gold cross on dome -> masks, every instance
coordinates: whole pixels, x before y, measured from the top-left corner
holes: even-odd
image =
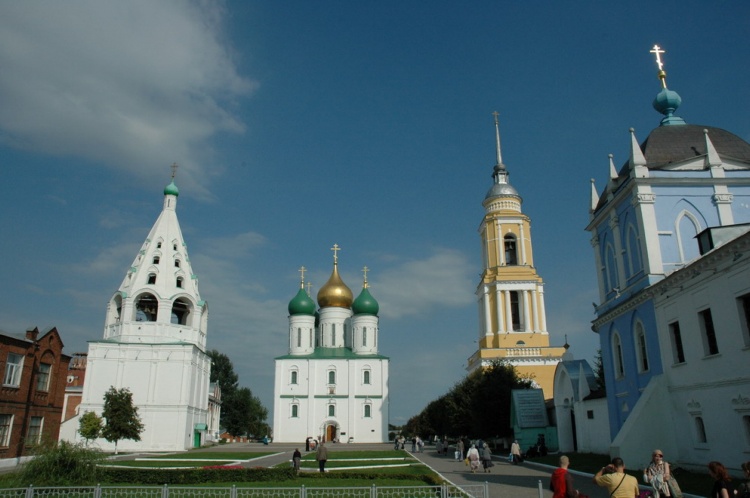
[[[367,274],[369,270],[370,269],[366,266],[364,266],[362,272],[363,270],[364,278],[364,287],[367,287]]]
[[[307,293],[309,297],[311,295],[311,291],[312,283],[308,281],[307,284]]]
[[[666,52],[659,47],[659,46],[655,44],[653,48],[650,52],[655,54],[656,61],[659,71],[663,70],[663,63],[662,63],[660,55]]]
[[[338,255],[337,257],[337,252],[341,250],[340,246],[337,246],[339,245],[335,243],[331,249],[334,253],[334,263],[337,263]]]
[[[301,275],[301,285],[304,289],[304,275],[307,270],[304,266],[301,266],[299,270],[298,270]]]
[[[176,174],[176,171],[178,167],[178,165],[175,161],[170,167],[172,171],[171,179],[172,178],[173,180]]]

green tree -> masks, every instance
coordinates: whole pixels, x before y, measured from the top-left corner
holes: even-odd
[[[7,477],[12,486],[23,487],[31,485],[38,486],[59,486],[92,485],[99,482],[99,464],[106,462],[106,455],[98,450],[85,447],[81,444],[75,444],[64,441],[56,442],[47,441],[34,448],[34,458],[23,464],[18,472],[13,475]]]
[[[594,360],[594,373],[597,384],[598,389],[602,391],[606,392],[606,387],[604,369],[602,354],[602,350],[598,348],[596,356]]]
[[[235,394],[238,388],[238,376],[234,371],[233,364],[227,355],[221,353],[214,349],[207,352],[211,360],[211,368],[210,381],[218,384],[221,391],[222,406],[220,416],[220,425],[234,435],[240,435],[229,430],[230,420],[235,420],[241,416],[235,413],[236,409],[234,405]]]
[[[129,389],[125,388],[117,390],[112,386],[104,395],[103,417],[107,420],[102,432],[103,437],[109,442],[115,443],[115,454],[117,454],[117,444],[119,440],[126,439],[136,441],[140,441],[140,434],[145,429],[138,415],[138,408],[133,404],[132,395]]]
[[[81,417],[79,421],[79,432],[86,441],[87,447],[91,440],[97,439],[101,436],[103,428],[103,419],[94,412],[90,412],[86,411]]]
[[[257,397],[253,396],[250,389],[242,387],[237,389],[232,395],[228,403],[231,407],[226,416],[222,416],[223,422],[227,431],[234,435],[241,435],[245,434],[259,436],[267,435],[268,428],[266,421],[268,415],[268,411]],[[224,402],[222,405],[222,413],[224,410]]]

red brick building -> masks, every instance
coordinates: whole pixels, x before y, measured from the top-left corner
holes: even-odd
[[[0,458],[13,458],[27,455],[34,445],[44,440],[56,441],[59,433],[70,357],[62,353],[64,347],[57,329],[53,327],[40,336],[38,328],[26,330],[25,336],[16,336],[8,334],[0,334],[0,372],[2,379],[0,386]]]

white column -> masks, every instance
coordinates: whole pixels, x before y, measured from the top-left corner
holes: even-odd
[[[530,321],[529,298],[529,291],[525,290],[522,291],[523,303],[524,323],[523,330],[527,332],[530,331]]]
[[[538,288],[539,302],[541,311],[540,316],[540,326],[541,332],[545,333],[547,332],[546,317],[546,312],[544,300],[544,290],[543,286],[539,285]]]
[[[590,242],[591,245],[594,250],[596,271],[599,290],[599,303],[603,303],[606,298],[605,284],[604,284],[602,260],[600,250],[599,239],[596,226],[594,228],[594,232]],[[645,244],[641,244],[642,247]]]
[[[636,211],[641,239],[641,251],[646,273],[651,274],[664,274],[658,231],[654,206],[655,202],[655,196],[648,185],[639,185],[632,201]]]
[[[492,336],[491,319],[490,306],[488,288],[486,285],[483,288],[483,297],[484,317],[484,321],[485,325],[484,334],[486,336]]]
[[[520,255],[520,264],[525,265],[527,264],[526,252],[524,227],[523,222],[519,222],[519,234],[520,234],[519,238],[520,250],[521,250]]]
[[[618,277],[619,287],[621,291],[627,286],[627,279],[624,264],[624,253],[619,226],[619,220],[614,210],[612,210],[609,222],[609,226],[613,236],[615,248],[615,255]]]
[[[539,318],[537,298],[537,291],[531,291],[530,296],[532,302],[533,324],[532,328],[533,332],[539,332]]]
[[[503,294],[497,283],[496,285],[496,303],[497,325],[497,333],[499,334],[505,331],[505,325],[502,312]]]
[[[496,239],[495,248],[498,266],[504,266],[506,263],[505,259],[504,242],[503,236],[501,232],[502,226],[499,220],[495,220],[495,225]]]

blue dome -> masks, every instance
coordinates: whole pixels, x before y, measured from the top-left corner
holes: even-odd
[[[179,190],[175,184],[173,179],[170,184],[165,187],[164,191],[164,195],[171,195],[178,196],[179,194]]]

